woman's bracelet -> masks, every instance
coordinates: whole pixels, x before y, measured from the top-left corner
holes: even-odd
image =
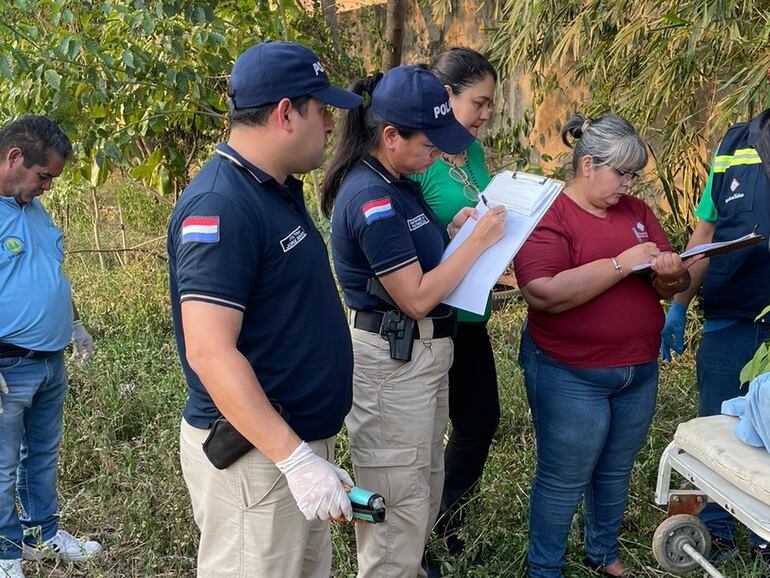
[[[618,262],[615,257],[611,257],[611,260],[613,265],[615,269],[620,275],[621,279],[624,277],[623,270],[622,266]]]

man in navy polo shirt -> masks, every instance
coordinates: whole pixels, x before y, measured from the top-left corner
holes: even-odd
[[[351,405],[352,349],[347,325],[330,269],[325,244],[305,208],[301,182],[290,175],[307,172],[321,165],[326,140],[332,128],[326,105],[350,109],[362,103],[360,97],[331,85],[317,56],[301,45],[285,42],[266,42],[250,48],[237,59],[230,77],[231,135],[185,190],[170,220],[168,242],[172,307],[177,342],[189,392],[181,427],[180,460],[201,535],[198,557],[198,577],[329,577],[331,569],[330,519],[351,519],[351,505],[342,484],[353,485],[347,473],[333,465],[335,438]],[[222,452],[215,449],[218,433],[207,446],[211,460],[201,446],[222,424],[222,416],[255,448],[221,470],[212,464]]]
[[[0,577],[23,578],[21,559],[38,559],[57,557],[67,561],[85,560],[99,553],[102,547],[96,542],[80,540],[58,527],[56,474],[62,429],[62,416],[67,387],[63,350],[72,340],[75,356],[84,360],[91,356],[93,340],[76,318],[69,281],[61,266],[64,256],[61,230],[54,226],[38,197],[49,189],[54,178],[59,177],[73,150],[67,137],[49,118],[29,115],[8,123],[0,131],[0,303]],[[17,493],[22,507],[21,516],[17,512]]]

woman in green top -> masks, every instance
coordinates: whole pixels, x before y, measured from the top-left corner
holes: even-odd
[[[455,341],[454,362],[449,375],[449,409],[452,429],[445,453],[445,481],[437,532],[445,537],[450,554],[459,554],[465,546],[457,534],[465,514],[464,504],[481,477],[491,442],[497,427],[500,413],[494,357],[486,326],[490,313],[490,305],[483,316],[459,310],[459,328]],[[479,128],[490,118],[497,77],[496,72],[487,59],[477,52],[467,48],[452,48],[439,56],[430,69],[446,87],[456,119],[476,137]],[[409,177],[420,183],[425,200],[444,224],[449,224],[457,211],[466,206],[477,206],[479,192],[490,182],[483,149],[475,140],[466,151],[455,155],[440,155],[425,173]]]

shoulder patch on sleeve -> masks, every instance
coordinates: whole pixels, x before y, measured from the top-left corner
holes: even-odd
[[[184,219],[182,223],[182,245],[191,242],[214,243],[219,242],[220,238],[219,230],[220,224],[220,220],[219,216],[191,216]]]
[[[361,210],[364,216],[367,225],[379,220],[394,216],[395,212],[391,203],[390,197],[384,197],[382,198],[370,201],[361,206]]]

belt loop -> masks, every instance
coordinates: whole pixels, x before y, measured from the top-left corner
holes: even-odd
[[[434,333],[434,324],[432,319],[428,318],[423,318],[425,319],[417,320],[417,324],[419,329],[419,340],[429,340],[433,339]]]

